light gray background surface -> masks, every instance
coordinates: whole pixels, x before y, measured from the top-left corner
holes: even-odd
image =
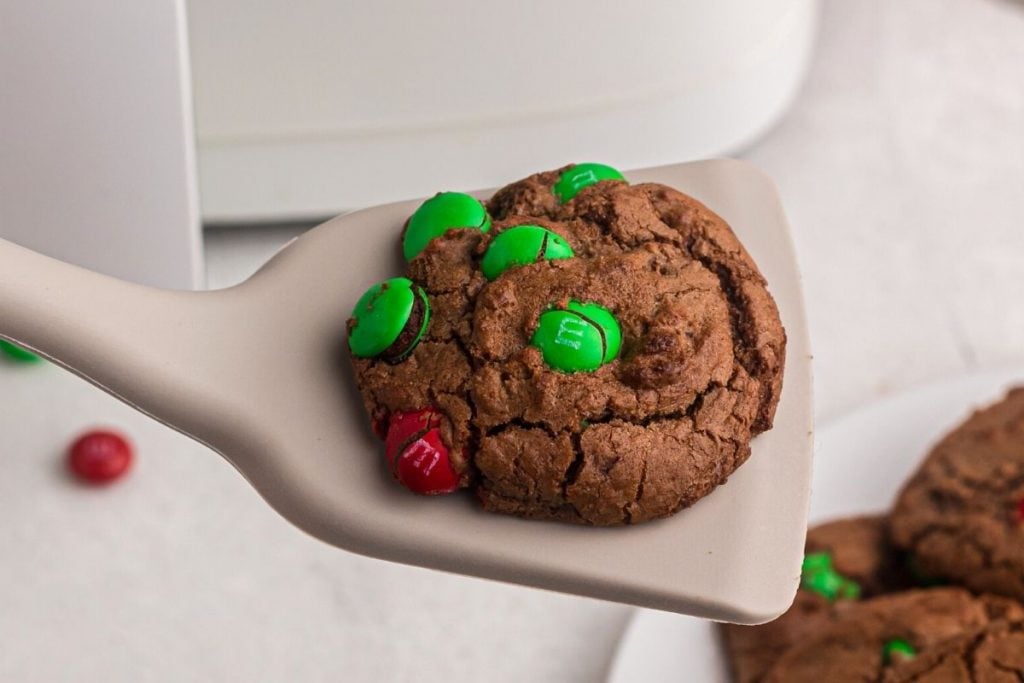
[[[219,457],[139,416],[56,368],[0,366],[2,454],[0,544],[0,681],[96,681],[377,681],[600,681],[629,612],[623,607],[385,564],[328,548],[289,528]],[[827,420],[879,397],[930,379],[1024,359],[1024,3],[1013,0],[926,0],[843,2],[825,2],[818,58],[794,110],[770,135],[744,154],[776,178],[789,214],[803,271],[816,367],[818,418]],[[120,425],[136,439],[141,457],[131,480],[103,492],[78,488],[61,474],[61,450],[77,430],[97,423]],[[226,286],[247,276],[298,228],[208,233],[209,286]]]

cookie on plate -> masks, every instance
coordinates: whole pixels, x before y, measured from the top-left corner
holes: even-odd
[[[977,412],[938,443],[899,494],[891,517],[892,535],[895,543],[912,555],[915,564],[922,573],[966,586],[976,591],[997,593],[1024,600],[1024,387],[1013,390],[1000,402]]]
[[[722,624],[720,628],[733,677],[738,683],[753,683],[760,681],[784,652],[840,618],[856,601],[903,588],[910,583],[898,553],[890,546],[887,536],[887,522],[884,516],[865,516],[839,520],[819,525],[809,530],[806,545],[805,573],[792,607],[777,620],[757,626]]]
[[[1024,679],[1024,620],[998,620],[988,625],[953,639],[922,654],[903,666],[893,668],[884,679],[886,683],[1018,683]]]
[[[384,441],[387,461],[398,480],[420,493],[447,493],[464,486],[474,490],[485,509],[526,517],[598,525],[630,524],[667,516],[707,495],[749,457],[751,438],[771,426],[782,383],[786,336],[764,278],[726,223],[702,204],[674,189],[655,184],[631,185],[611,168],[585,164],[536,175],[500,190],[481,212],[469,196],[445,193],[431,200],[407,224],[403,238],[408,273],[368,291],[348,325],[356,379],[368,413]]]
[[[842,618],[804,635],[800,642],[793,645],[776,660],[763,679],[767,683],[801,683],[805,682],[856,683],[888,680],[902,676],[901,668],[945,645],[953,639],[994,623],[1024,618],[1024,608],[1012,599],[991,595],[976,596],[960,588],[940,587],[907,591],[877,597],[851,605]]]

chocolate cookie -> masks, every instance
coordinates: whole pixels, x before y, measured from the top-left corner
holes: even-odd
[[[1011,599],[993,596],[976,597],[960,588],[930,588],[885,595],[851,605],[843,617],[808,634],[779,657],[763,679],[767,683],[795,683],[828,681],[832,683],[883,681],[900,675],[900,669],[917,657],[928,656],[934,650],[943,648],[952,639],[999,621],[1024,618],[1024,608]]]
[[[354,371],[369,415],[386,441],[387,457],[395,475],[412,489],[432,493],[471,486],[486,509],[529,517],[599,525],[629,524],[666,516],[706,496],[749,457],[751,438],[771,426],[781,387],[786,337],[762,275],[725,222],[697,201],[673,189],[655,184],[630,185],[608,166],[580,165],[536,175],[499,190],[487,205],[490,220],[484,221],[468,201],[440,194],[431,207],[431,217],[451,209],[452,230],[413,216],[404,238],[411,289],[391,296],[401,305],[375,346],[389,349],[382,355],[353,354]],[[365,305],[348,324],[354,336],[373,312]],[[429,305],[429,323],[414,313],[419,287]]]
[[[1001,402],[977,412],[935,446],[919,469],[906,484],[897,499],[892,516],[893,541],[912,555],[916,565],[924,574],[943,578],[976,590],[1001,594],[1024,600],[1024,389],[1014,389]]]
[[[910,662],[889,671],[884,679],[885,683],[1018,683],[1024,679],[1024,620],[1000,620],[961,636],[957,637],[916,657]]]
[[[905,587],[910,583],[898,553],[888,543],[886,518],[880,516],[866,516],[835,521],[817,526],[809,530],[806,545],[805,573],[792,607],[777,620],[757,626],[719,625],[734,681],[741,683],[754,683],[762,679],[784,652],[842,617],[858,599],[868,598]],[[828,570],[821,567],[826,556]]]

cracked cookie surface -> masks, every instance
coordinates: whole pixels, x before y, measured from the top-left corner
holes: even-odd
[[[832,601],[802,585],[798,591],[793,604],[788,611],[772,622],[755,626],[724,624],[719,626],[733,678],[738,683],[755,683],[764,679],[767,673],[788,649],[842,618],[856,602],[850,598]],[[806,553],[828,553],[836,572],[843,577],[856,583],[860,589],[859,597],[865,599],[899,590],[910,585],[910,579],[904,571],[900,556],[888,541],[887,519],[879,515],[843,519],[815,526],[808,531]]]
[[[917,566],[924,574],[956,582],[977,591],[985,591],[1024,599],[1024,425],[1024,389],[1018,388],[1009,392],[1004,400],[976,413],[936,445],[899,495],[892,516],[892,532],[895,543],[911,553]]]
[[[912,666],[917,659],[942,650],[956,638],[1007,621],[1018,620],[1024,616],[1024,607],[1011,599],[989,595],[975,596],[961,588],[930,588],[891,594],[852,604],[843,618],[807,634],[799,644],[794,645],[780,656],[763,679],[768,683],[792,683],[829,681],[835,683],[901,680],[904,667]],[[906,658],[886,654],[886,645],[897,639],[908,645],[912,654]]]
[[[884,679],[886,683],[1018,683],[1024,679],[1024,621],[1019,620],[1000,620],[956,638],[917,657],[913,662],[894,670]]]
[[[456,228],[433,240],[409,263],[407,276],[424,289],[431,305],[431,321],[421,342],[402,363],[353,357],[357,381],[371,419],[382,424],[394,413],[431,407],[440,414],[440,433],[463,485],[474,489],[486,509],[523,516],[598,525],[628,524],[667,516],[707,495],[749,457],[751,437],[771,427],[782,384],[786,336],[763,277],[726,223],[698,201],[663,185],[605,181],[586,187],[568,202],[560,203],[551,189],[564,169],[535,175],[499,190],[487,205],[494,222],[490,232]],[[573,300],[598,304],[612,312],[622,329],[620,357],[592,372],[565,373],[548,367],[530,340],[542,313]],[[479,265],[488,246],[504,229],[531,224],[553,231],[570,245],[575,256],[514,267],[488,282]]]

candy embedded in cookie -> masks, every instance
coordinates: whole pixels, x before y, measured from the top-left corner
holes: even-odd
[[[606,165],[594,163],[582,163],[573,166],[562,173],[552,189],[558,200],[563,203],[570,201],[584,188],[599,182],[608,180],[617,181],[625,181],[624,175],[616,169]]]
[[[844,577],[834,569],[831,556],[826,552],[807,553],[802,566],[801,587],[821,595],[831,602],[840,599],[857,599],[860,594],[860,586],[855,582]]]
[[[621,330],[615,317],[606,309],[596,304],[570,301],[564,310],[560,309],[550,310],[542,313],[530,343],[541,350],[544,360],[550,367],[565,372],[591,372],[617,358],[621,347]]]
[[[574,254],[572,248],[562,237],[550,230],[536,225],[521,225],[504,230],[492,240],[480,263],[481,271],[488,280],[493,280],[510,268],[534,263],[538,261],[571,258]]]
[[[989,595],[974,595],[960,588],[935,588],[900,592],[850,604],[841,617],[808,633],[779,656],[760,680],[766,683],[795,683],[828,681],[834,683],[900,680],[901,669],[919,658],[943,651],[949,641],[983,628],[1005,624],[1007,620],[1020,619],[1024,608],[1014,601]],[[1012,678],[914,678],[910,680],[1016,680]]]
[[[447,449],[440,436],[441,416],[435,409],[428,409],[395,413],[390,418],[385,443],[385,451],[390,471],[399,483],[415,493],[430,495],[450,493],[459,487],[461,477],[452,466]]]
[[[888,541],[888,522],[883,516],[873,515],[835,520],[810,528],[807,535],[805,568],[802,573],[805,580],[816,572],[825,571],[838,576],[839,580],[828,580],[834,587],[846,579],[861,587],[857,599],[830,599],[817,590],[811,581],[802,581],[794,602],[788,611],[774,621],[756,626],[721,624],[719,628],[724,638],[727,656],[735,683],[760,683],[779,658],[792,647],[797,646],[838,621],[863,600],[903,590],[915,584],[907,572],[899,552]],[[843,591],[832,589],[823,592],[839,596]],[[907,634],[891,632],[890,637]],[[851,597],[852,591],[847,590],[846,597]]]
[[[578,165],[537,174],[501,189],[483,206],[470,196],[440,195],[425,203],[407,224],[402,245],[408,259],[405,275],[368,291],[347,323],[354,374],[373,430],[384,438],[391,472],[405,485],[428,494],[469,487],[486,510],[525,517],[604,526],[632,524],[667,516],[696,502],[726,480],[750,456],[750,440],[771,426],[781,388],[786,336],[763,277],[726,223],[696,200],[660,184],[628,184],[616,170],[598,165]],[[404,415],[431,410],[430,425],[409,430],[394,426]],[[462,218],[439,217],[446,201],[468,213]]]
[[[361,358],[379,357],[390,362],[398,362],[407,357],[423,337],[430,319],[430,304],[423,290],[406,278],[393,278],[371,287],[359,300],[353,312],[349,328],[349,348],[354,355]]]
[[[911,661],[886,671],[885,683],[996,682],[1013,682],[1024,681],[1024,621],[1019,616],[998,620],[946,640],[942,644],[916,654]]]
[[[491,228],[491,219],[486,209],[480,201],[467,194],[456,192],[442,192],[424,202],[412,215],[407,222],[402,242],[403,254],[406,260],[410,261],[421,252],[431,240],[442,235],[450,229],[461,228],[473,228],[485,233]]]
[[[900,638],[892,638],[883,645],[882,653],[883,663],[886,665],[898,664],[907,662],[913,659],[916,654],[916,650],[907,640]]]

